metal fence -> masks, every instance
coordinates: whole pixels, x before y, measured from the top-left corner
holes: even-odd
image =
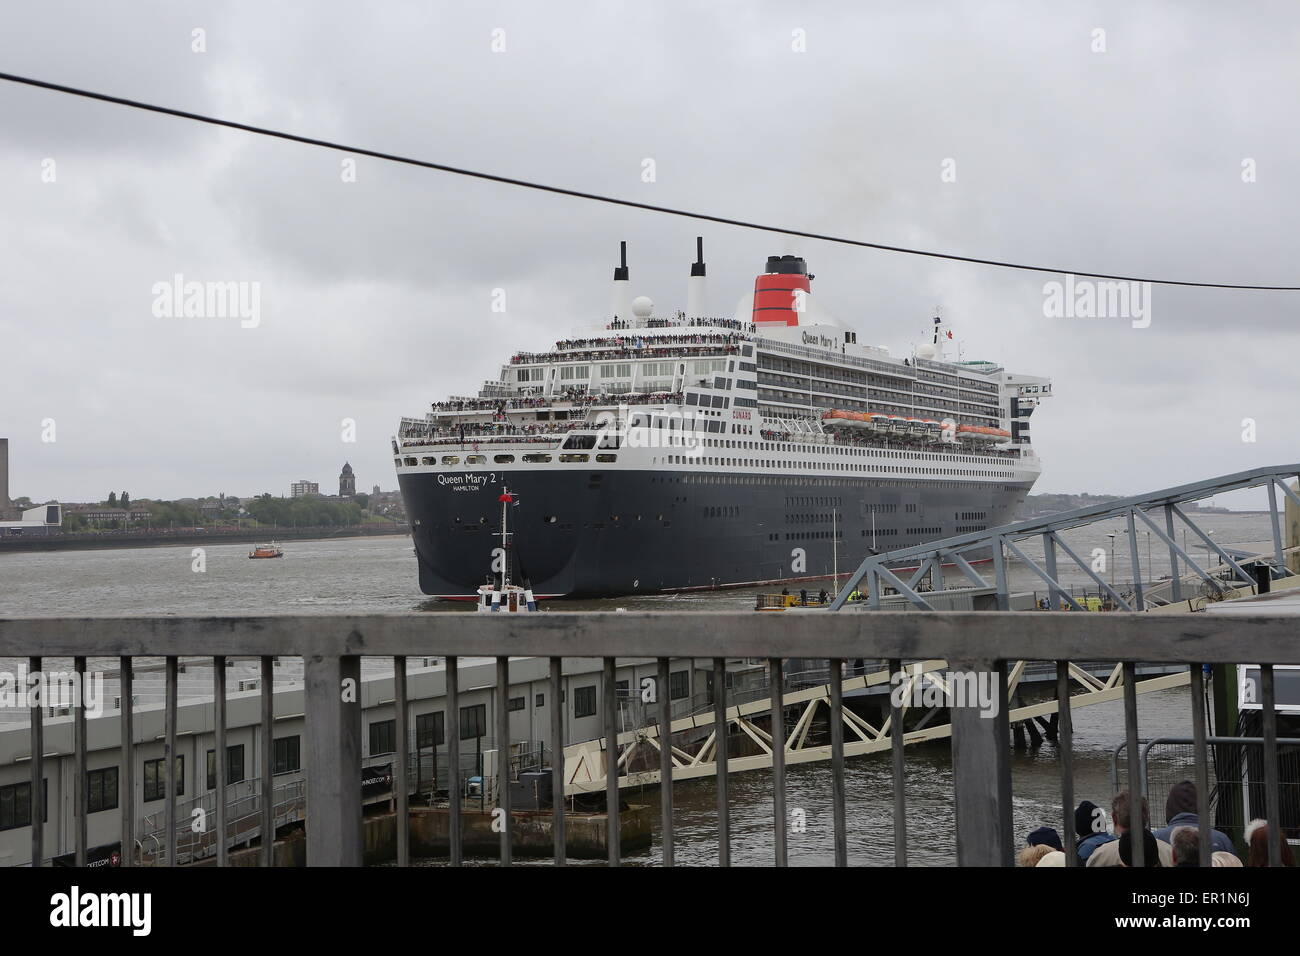
[[[1239,847],[1245,847],[1245,826],[1249,821],[1269,816],[1268,798],[1264,767],[1265,740],[1262,736],[1208,736],[1201,748],[1208,768],[1209,796],[1208,801],[1212,826],[1225,834]],[[1169,824],[1164,798],[1175,784],[1193,778],[1197,764],[1197,745],[1192,737],[1158,737],[1140,740],[1140,785],[1149,802],[1152,827],[1159,828]],[[1284,830],[1300,834],[1300,738],[1279,736],[1276,740],[1275,764],[1279,778],[1279,821]],[[1112,753],[1111,774],[1112,786],[1115,792],[1128,787],[1128,774],[1121,766],[1121,756],[1127,749],[1127,741],[1115,746]]]
[[[120,657],[122,686],[123,848],[135,846],[131,675],[133,658],[166,655],[165,753],[176,753],[178,656],[208,656],[214,663],[216,780],[226,779],[226,657],[257,657],[261,663],[262,792],[272,792],[272,666],[276,655],[304,658],[307,798],[306,847],[309,865],[360,865],[363,859],[361,706],[340,688],[359,685],[361,656],[393,659],[397,740],[410,740],[406,657],[446,657],[447,765],[460,767],[458,657],[496,657],[496,726],[508,727],[509,659],[515,657],[548,658],[551,699],[560,700],[564,658],[602,659],[604,740],[618,739],[615,659],[658,659],[658,687],[669,688],[669,659],[712,659],[715,727],[729,724],[726,659],[759,658],[768,660],[772,723],[773,855],[778,866],[787,863],[783,673],[786,659],[827,659],[831,714],[843,713],[841,685],[846,660],[883,659],[897,672],[905,659],[946,659],[953,673],[991,682],[1006,702],[1008,661],[1055,660],[1059,698],[1068,703],[1070,660],[1121,662],[1129,779],[1141,778],[1135,679],[1137,662],[1189,665],[1202,864],[1209,865],[1210,793],[1202,664],[1259,663],[1263,785],[1271,861],[1281,863],[1279,760],[1273,665],[1300,665],[1294,618],[1267,615],[1155,617],[1141,614],[969,613],[882,612],[860,615],[713,612],[519,615],[229,616],[195,617],[18,618],[0,620],[0,657],[29,656],[31,671],[40,671],[41,655],[70,657],[84,677],[87,657]],[[950,707],[958,865],[1011,865],[1017,842],[1012,825],[1008,708]],[[830,756],[835,864],[847,862],[843,720],[831,720]],[[75,850],[78,865],[86,861],[87,740],[85,708],[75,709],[73,727],[76,787]],[[1070,707],[1059,712],[1063,830],[1068,865],[1075,864]],[[892,733],[895,861],[907,862],[903,736]],[[716,763],[718,862],[730,864],[727,745],[723,733]],[[672,756],[661,747],[662,861],[673,863]],[[620,804],[617,771],[605,774],[608,861],[619,864]],[[177,861],[174,760],[165,765],[164,859]],[[451,863],[462,862],[462,790],[448,786]],[[396,801],[398,864],[410,862],[408,788],[398,787]],[[565,862],[564,801],[553,800],[554,861]],[[228,813],[216,802],[218,864],[227,863]],[[510,818],[509,761],[497,763],[499,807]],[[33,754],[42,754],[42,708],[35,707],[30,727]],[[551,708],[551,744],[560,753],[564,743],[562,711]],[[394,779],[412,778],[407,747],[394,754]],[[263,801],[261,833],[275,832],[272,801]],[[500,861],[512,861],[511,827],[500,833]],[[563,765],[552,760],[554,793],[564,793]],[[32,859],[42,860],[41,827],[32,827]],[[659,721],[670,722],[669,694],[658,694]],[[32,760],[32,793],[41,789],[42,760]],[[262,863],[272,865],[274,841],[262,840]],[[1142,842],[1134,842],[1134,865],[1142,866]],[[616,743],[606,746],[608,764],[615,766]],[[891,700],[892,720],[899,726],[900,704]],[[1140,827],[1138,800],[1130,826]]]

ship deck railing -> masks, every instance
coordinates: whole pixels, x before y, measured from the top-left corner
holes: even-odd
[[[608,351],[588,349],[542,353],[521,353],[511,357],[510,365],[552,364],[566,362],[584,362],[631,361],[641,359],[661,359],[725,357],[739,353],[739,342],[729,345],[707,344],[675,344],[666,346],[648,345],[637,348],[612,348]]]
[[[683,313],[672,317],[656,317],[634,321],[614,320],[604,325],[585,328],[577,331],[626,331],[633,332],[666,328],[724,329],[728,331],[752,334],[755,328],[754,322],[739,321],[725,316],[687,318]]]
[[[503,411],[507,413],[516,412],[567,410],[623,404],[637,404],[680,403],[684,393],[663,390],[647,391],[630,390],[623,392],[586,392],[569,396],[553,396],[529,399],[518,396],[504,400],[485,399],[459,400],[434,404],[428,417],[422,419],[402,418],[402,424],[424,425],[429,423],[431,417]]]

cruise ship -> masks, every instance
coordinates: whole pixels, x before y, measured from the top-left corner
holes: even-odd
[[[541,352],[517,352],[474,396],[448,397],[417,418],[403,418],[391,448],[412,534],[424,594],[469,600],[505,566],[541,599],[641,594],[789,583],[826,577],[873,554],[1006,523],[1042,471],[1030,441],[1030,416],[1052,389],[1047,378],[1012,373],[990,361],[960,359],[952,331],[941,317],[920,324],[922,342],[906,358],[858,341],[858,333],[818,304],[804,258],[772,255],[732,316],[707,316],[703,243],[698,238],[683,311],[658,315],[649,297],[633,296],[625,242],[614,274],[612,302],[604,319]],[[513,499],[509,534],[502,536],[499,498],[507,484]]]

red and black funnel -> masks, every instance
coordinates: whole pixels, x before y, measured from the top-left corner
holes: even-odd
[[[810,292],[810,280],[805,259],[792,255],[768,257],[764,273],[756,277],[754,289],[752,321],[757,324],[797,326],[802,308],[801,299]]]

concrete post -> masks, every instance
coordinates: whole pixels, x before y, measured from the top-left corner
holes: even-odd
[[[8,438],[0,438],[0,519],[6,518],[11,507],[11,502],[8,496],[9,481],[8,476]]]
[[[1285,502],[1284,522],[1285,526],[1285,543],[1287,548],[1300,546],[1300,507],[1288,496],[1284,496]],[[1300,573],[1300,552],[1293,552],[1287,556],[1286,563],[1290,570],[1296,573]],[[1292,490],[1300,491],[1300,482],[1291,483]]]
[[[1010,866],[1013,862],[1010,764],[1008,750],[1009,725],[1007,712],[1005,663],[982,660],[954,664],[952,689],[955,697],[950,703],[957,848],[958,866]],[[990,707],[984,710],[968,693],[965,700],[958,696],[960,683],[972,690],[981,687],[991,691]]]
[[[306,835],[308,866],[361,866],[363,861],[363,832],[361,798],[361,751],[360,660],[359,656],[325,657],[312,655],[304,658],[307,789]]]

